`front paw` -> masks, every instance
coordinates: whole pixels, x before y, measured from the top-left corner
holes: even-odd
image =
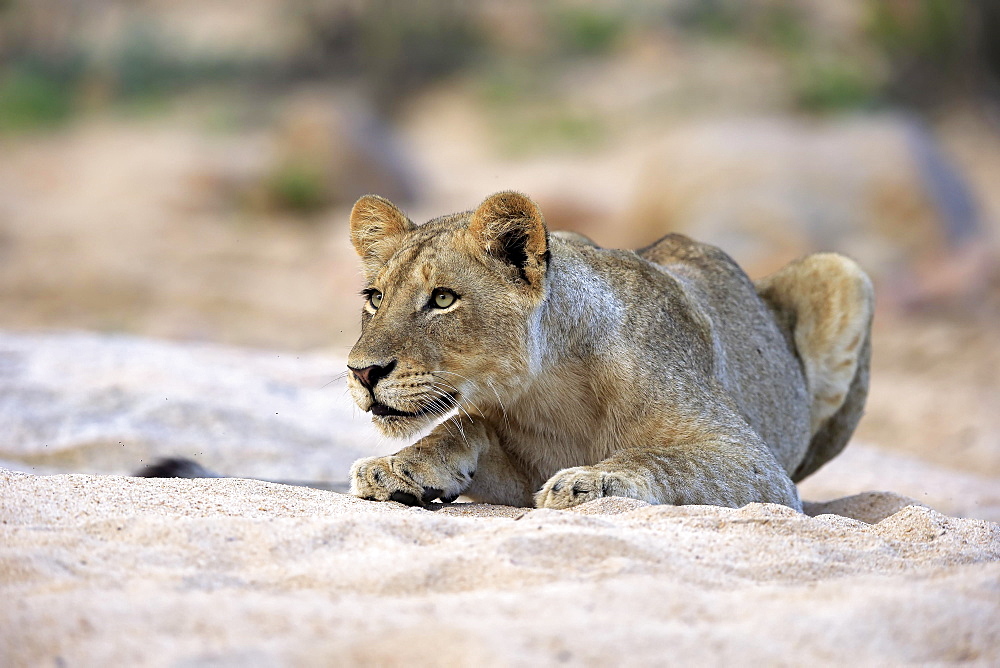
[[[544,484],[540,491],[535,494],[535,505],[539,508],[564,509],[585,503],[595,499],[614,495],[615,481],[612,475],[591,467],[583,466],[564,469],[558,472]]]
[[[390,456],[365,458],[357,461],[351,467],[351,494],[368,500],[385,501],[394,501],[412,506],[423,506],[440,497],[445,502],[453,501],[469,484],[471,475],[438,471],[423,461],[398,454]]]

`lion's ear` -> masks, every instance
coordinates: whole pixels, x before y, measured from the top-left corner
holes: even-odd
[[[534,287],[539,287],[548,263],[548,246],[547,231],[540,209],[530,198],[517,192],[505,191],[488,197],[473,213],[469,227],[469,232],[486,253],[517,268],[521,280]]]
[[[360,198],[354,205],[350,216],[351,240],[367,271],[379,266],[389,259],[394,240],[416,227],[395,205],[383,198],[375,195],[367,195]]]

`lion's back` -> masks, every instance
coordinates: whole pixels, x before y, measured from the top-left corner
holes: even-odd
[[[778,325],[766,303],[761,299],[749,278],[729,256],[716,247],[694,241],[684,235],[672,234],[637,252],[640,257],[656,265],[678,282],[693,305],[703,313],[711,333],[714,375],[733,399],[738,410],[770,447],[787,471],[795,470],[809,445],[809,400],[802,368],[796,357],[794,343]]]

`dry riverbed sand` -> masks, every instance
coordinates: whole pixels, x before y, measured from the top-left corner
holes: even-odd
[[[916,462],[861,444],[852,444],[859,469],[820,471],[805,498],[814,500],[803,515],[779,506],[755,503],[741,509],[652,506],[630,499],[603,499],[566,512],[470,504],[440,505],[428,510],[359,500],[343,494],[245,479],[153,480],[118,476],[134,455],[199,455],[208,464],[245,475],[290,476],[298,456],[301,476],[330,476],[358,453],[392,450],[365,432],[364,422],[318,374],[337,372],[333,358],[276,354],[81,334],[0,335],[0,617],[0,663],[7,665],[463,665],[846,662],[879,663],[972,661],[985,665],[1000,662],[1000,526],[987,520],[998,508],[994,480]],[[852,482],[867,485],[879,469],[893,488],[918,497],[924,479],[929,492],[918,501],[890,492],[851,493]],[[325,453],[316,442],[327,429]]]

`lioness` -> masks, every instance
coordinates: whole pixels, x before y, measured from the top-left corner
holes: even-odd
[[[351,493],[366,499],[420,505],[463,495],[479,502],[563,509],[604,496],[626,496],[653,503],[740,506],[752,502],[772,502],[802,509],[795,484],[843,449],[861,416],[868,385],[873,292],[869,279],[852,260],[833,254],[813,254],[754,284],[722,250],[672,234],[639,251],[603,249],[576,233],[548,233],[540,210],[526,195],[505,191],[489,197],[474,211],[444,216],[417,227],[391,202],[376,196],[361,197],[351,212],[351,240],[362,261],[366,280],[361,336],[350,354],[348,381],[353,398],[385,435],[408,437],[449,415],[426,436],[393,455],[360,459],[351,468]]]

